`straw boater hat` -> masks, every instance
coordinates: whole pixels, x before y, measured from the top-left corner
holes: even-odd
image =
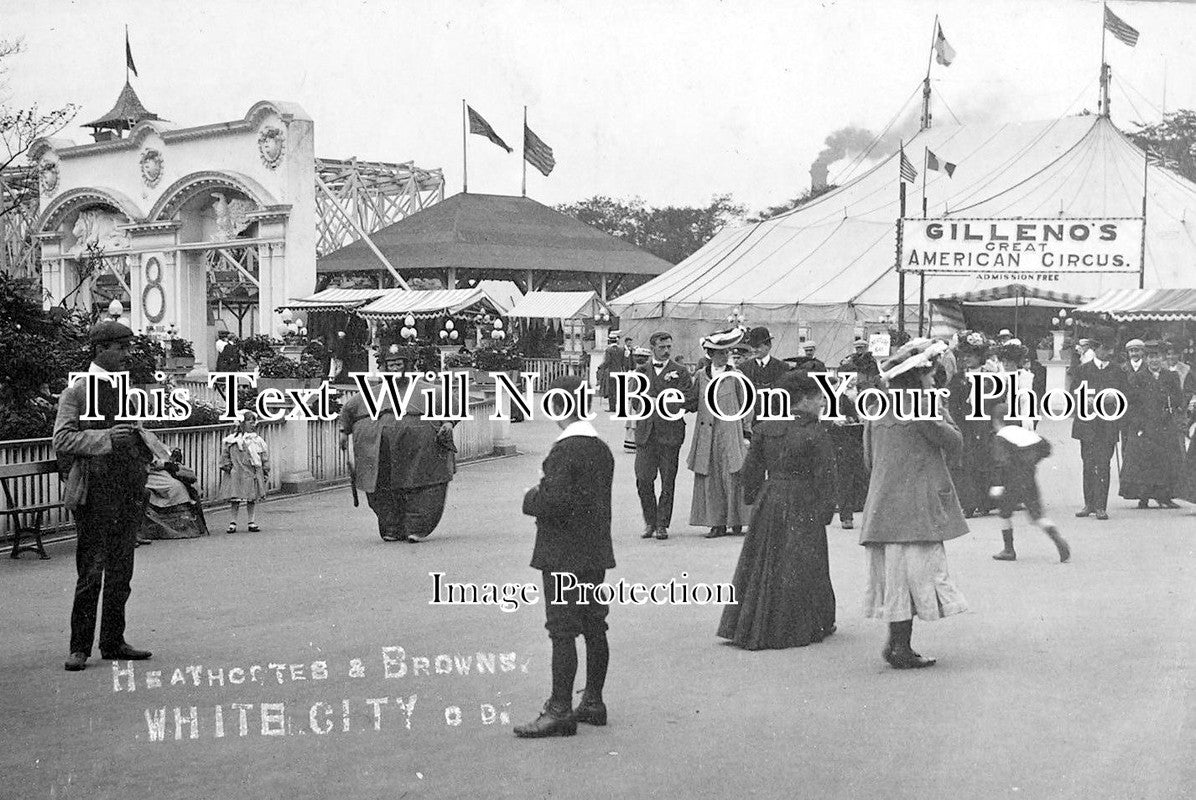
[[[1145,347],[1145,341],[1136,338],[1129,341],[1125,344],[1125,349],[1127,350],[1135,348],[1144,349]]]
[[[744,337],[744,331],[741,327],[717,332],[705,337],[701,341],[701,345],[704,349],[713,350],[728,350],[741,343]]]
[[[947,350],[948,346],[943,342],[925,338],[914,338],[900,348],[891,356],[883,361],[881,365],[881,377],[886,381],[912,370],[932,368],[935,360]]]
[[[633,349],[633,357],[638,358],[650,358],[652,354],[651,350],[647,347],[641,346]]]

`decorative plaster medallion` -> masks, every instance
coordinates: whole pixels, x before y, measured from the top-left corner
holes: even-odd
[[[41,162],[39,167],[40,173],[39,178],[40,186],[42,193],[48,196],[53,194],[57,188],[59,183],[59,170],[57,161],[47,159]]]
[[[276,127],[266,127],[261,132],[258,138],[259,151],[264,165],[270,169],[275,169],[281,161],[285,150],[285,136],[283,130]]]
[[[162,156],[159,151],[152,149],[147,149],[142,154],[140,158],[140,169],[142,178],[144,182],[148,187],[153,188],[158,184],[164,173],[164,166]]]

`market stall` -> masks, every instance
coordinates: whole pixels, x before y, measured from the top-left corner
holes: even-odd
[[[594,350],[604,344],[595,341],[595,322],[601,312],[609,310],[594,291],[561,292],[542,291],[529,293],[514,306],[509,315],[520,327],[520,341],[527,343],[524,354],[526,358],[538,361],[560,361],[561,370],[552,369],[556,365],[536,364],[541,373],[551,373],[563,370],[579,370],[583,372]]]

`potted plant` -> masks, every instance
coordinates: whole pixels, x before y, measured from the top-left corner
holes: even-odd
[[[1054,339],[1051,334],[1046,334],[1038,341],[1036,349],[1038,362],[1043,363],[1052,360],[1053,356],[1053,345]]]
[[[127,357],[127,364],[130,384],[134,387],[149,390],[156,389],[159,385],[157,377],[159,366],[165,359],[165,351],[158,341],[146,334],[134,336]]]
[[[258,334],[243,340],[240,344],[241,351],[244,356],[254,362],[259,362],[270,357],[277,355],[279,348],[283,345],[282,341],[263,334]]]
[[[302,355],[297,361],[282,355],[274,354],[258,359],[258,389],[274,388],[279,390],[312,388],[317,383],[321,369],[320,363],[310,355]]]
[[[178,369],[188,371],[195,366],[195,354],[192,342],[181,338],[169,339],[169,346],[165,356],[165,369]]]

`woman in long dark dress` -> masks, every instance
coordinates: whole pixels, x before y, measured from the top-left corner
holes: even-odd
[[[794,420],[760,422],[755,428],[743,471],[745,498],[755,505],[733,580],[738,604],[726,606],[716,635],[748,650],[773,649],[803,646],[822,640],[835,631],[835,598],[829,575],[826,528],[832,517],[835,505],[834,455],[830,438],[819,419],[824,400],[818,384],[805,373],[789,373],[777,383],[790,394]]]

